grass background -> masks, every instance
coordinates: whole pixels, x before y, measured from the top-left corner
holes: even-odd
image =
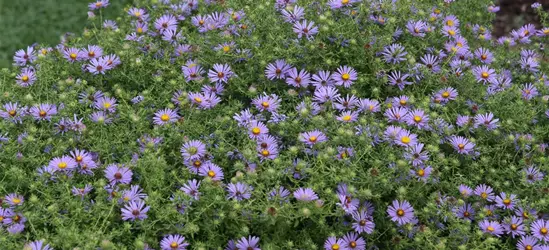
[[[36,42],[43,44],[55,45],[60,41],[60,37],[66,32],[81,33],[86,23],[87,17],[88,5],[92,0],[0,0],[0,68],[11,67],[13,56],[16,50],[24,48]],[[114,19],[122,13],[124,7],[132,2],[132,0],[111,0],[109,6],[103,10],[104,19]]]

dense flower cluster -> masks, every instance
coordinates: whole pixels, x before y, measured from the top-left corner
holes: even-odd
[[[489,24],[498,8],[489,1],[431,1],[339,0],[319,1],[275,0],[247,5],[245,1],[163,0],[127,8],[124,16],[116,20],[102,20],[101,12],[109,10],[109,0],[99,0],[89,4],[90,28],[80,37],[66,35],[56,47],[33,45],[14,54],[14,72],[1,71],[0,122],[1,193],[0,208],[0,245],[10,249],[110,249],[114,248],[157,249],[224,249],[228,250],[297,249],[356,250],[373,249],[549,249],[549,213],[547,179],[549,111],[548,55],[543,46],[549,34],[549,29],[526,24],[503,38],[491,37]],[[539,4],[532,6],[546,23],[547,15]],[[475,14],[480,5],[486,9]]]

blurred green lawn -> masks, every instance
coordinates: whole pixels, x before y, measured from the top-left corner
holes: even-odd
[[[16,50],[23,48],[36,42],[51,45],[55,45],[60,41],[60,37],[66,32],[81,33],[86,22],[87,18],[88,4],[93,0],[0,0],[0,68],[10,67],[12,63],[12,58]],[[113,19],[121,15],[123,7],[133,1],[130,0],[111,0],[109,6],[103,10],[104,18]]]

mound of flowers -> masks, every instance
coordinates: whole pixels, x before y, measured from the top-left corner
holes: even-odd
[[[499,8],[490,1],[288,0],[265,1],[161,0],[136,2],[115,20],[103,20],[103,11],[110,11],[108,0],[89,3],[89,25],[81,36],[66,35],[56,47],[33,45],[14,54],[14,69],[0,71],[0,237],[1,249],[316,249],[337,250],[368,249],[549,249],[549,184],[547,180],[549,136],[549,90],[547,45],[549,29],[528,24],[499,39],[490,35],[490,24]],[[548,14],[535,4],[542,21],[546,24]]]

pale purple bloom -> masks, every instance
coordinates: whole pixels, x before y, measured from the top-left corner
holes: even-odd
[[[231,67],[227,64],[214,64],[212,69],[209,70],[208,75],[210,82],[220,82],[227,83],[228,81],[234,74],[231,69]]]
[[[140,187],[141,186],[135,185],[131,185],[130,189],[129,190],[125,190],[123,191],[119,200],[119,203],[124,203],[132,201],[138,201],[143,200],[148,197],[147,196]]]
[[[488,113],[486,114],[479,114],[475,115],[474,120],[474,128],[483,127],[484,127],[488,130],[493,130],[499,127],[498,123],[499,119],[495,118],[493,114],[492,113]]]
[[[60,157],[56,157],[52,159],[49,163],[49,166],[57,171],[67,171],[67,172],[71,171],[75,168],[77,167],[77,163],[75,160],[68,156],[64,156]]]
[[[32,86],[37,79],[35,69],[31,67],[26,67],[20,70],[22,71],[16,76],[16,82],[19,86],[23,87],[27,87]]]
[[[395,122],[397,123],[404,122],[408,112],[408,109],[403,107],[393,107],[391,108],[386,110],[384,114],[384,115],[388,120],[390,122]]]
[[[381,106],[379,102],[379,101],[371,99],[366,98],[364,99],[360,99],[359,102],[358,107],[359,105],[359,111],[367,113],[376,113],[381,111]]]
[[[496,72],[492,69],[485,65],[481,65],[483,66],[476,66],[472,68],[473,74],[475,75],[477,82],[480,82],[484,84],[489,83],[495,80]]]
[[[545,241],[545,242],[549,241],[549,221],[543,219],[539,219],[534,221],[531,225],[530,231],[534,237],[541,241]]]
[[[316,88],[313,95],[313,101],[318,102],[320,105],[329,101],[334,101],[335,99],[340,97],[340,94],[339,94],[337,89],[333,86],[323,86]]]
[[[515,206],[518,201],[515,194],[509,194],[509,195],[504,192],[501,192],[500,195],[496,196],[495,200],[496,204],[496,206],[503,209],[507,209],[512,210]]]
[[[268,94],[264,94],[252,100],[252,102],[259,111],[268,111],[272,113],[276,113],[281,101],[279,97],[275,94],[267,95]]]
[[[474,194],[481,197],[483,199],[491,202],[495,200],[495,196],[491,187],[484,184],[481,184],[476,187],[474,191]]]
[[[36,120],[45,120],[50,121],[52,117],[52,116],[57,114],[57,107],[56,105],[44,103],[30,108],[29,112],[35,119]]]
[[[454,213],[458,218],[467,220],[472,221],[474,220],[475,212],[475,211],[471,205],[471,204],[466,203],[456,209],[454,209]]]
[[[333,81],[335,85],[339,86],[343,86],[346,88],[350,88],[350,87],[353,83],[355,81],[358,79],[358,74],[354,68],[347,66],[340,66],[335,73],[331,76]]]
[[[420,20],[421,21],[408,21],[406,25],[406,27],[410,34],[417,37],[424,37],[425,35],[426,30],[427,32],[428,27],[426,23]]]
[[[461,195],[465,198],[469,197],[473,192],[472,188],[469,187],[469,186],[462,184],[461,183],[458,189]]]
[[[68,60],[68,61],[72,63],[78,61],[83,60],[84,57],[85,59],[85,54],[80,50],[76,48],[66,48],[65,50],[64,48],[63,54],[64,58]]]
[[[403,74],[399,71],[392,71],[388,76],[388,80],[389,80],[388,84],[393,86],[397,86],[400,90],[403,90],[406,85],[410,85],[414,83],[407,81],[407,78],[410,76],[407,74]]]
[[[491,51],[487,49],[480,47],[482,48],[478,48],[474,53],[474,54],[481,62],[485,64],[489,64],[492,63],[494,57]]]
[[[343,246],[341,247],[345,247],[349,250],[365,250],[366,248],[366,241],[358,234],[354,232],[350,232],[343,236]],[[344,248],[339,248],[342,249]]]
[[[24,249],[37,250],[54,250],[49,244],[45,244],[43,240],[40,240],[32,242],[25,244],[25,245]]]
[[[230,182],[227,186],[227,190],[229,193],[227,196],[228,199],[234,199],[238,201],[251,198],[251,192],[253,189],[253,187],[249,185],[244,183],[239,182],[235,184],[231,183]]]
[[[180,117],[177,113],[177,112],[171,109],[161,109],[163,110],[158,110],[154,115],[153,121],[155,125],[164,125],[172,123],[175,123]]]
[[[417,143],[417,135],[412,133],[409,131],[405,129],[402,129],[396,136],[394,143],[400,146],[407,147],[414,145]]]
[[[397,64],[401,62],[406,60],[405,55],[406,57],[407,53],[402,45],[398,44],[392,44],[390,45],[385,47],[381,54],[384,58],[385,62],[393,64]]]
[[[300,133],[299,138],[300,141],[304,143],[308,146],[312,146],[319,143],[324,142],[328,140],[327,136],[325,134],[318,130],[308,132]]]
[[[521,239],[516,243],[517,250],[537,250],[539,245],[538,242],[538,240],[532,236],[526,235],[525,235],[521,237]]]
[[[131,181],[133,174],[133,172],[128,168],[123,166],[119,166],[115,164],[109,164],[105,170],[104,169],[105,176],[109,181],[111,185],[120,184],[129,184]]]
[[[411,176],[415,176],[418,180],[425,182],[427,182],[433,170],[434,169],[430,166],[420,165],[421,166],[413,167],[415,168],[410,170],[410,174]]]
[[[182,191],[196,200],[198,200],[200,196],[201,193],[199,192],[200,182],[200,181],[193,179],[191,180],[190,180],[180,188],[181,190]]]
[[[417,143],[407,148],[404,154],[404,158],[411,162],[412,165],[416,167],[421,165],[430,158],[427,151],[423,151],[424,144],[420,143]]]
[[[138,201],[132,201],[128,203],[121,209],[122,213],[122,219],[126,221],[127,220],[132,220],[130,221],[139,220],[143,220],[147,218],[147,214],[145,214],[149,211],[150,207],[145,205],[144,201],[140,200]]]
[[[542,173],[539,169],[534,166],[530,166],[523,171],[524,172],[526,177],[526,181],[529,183],[533,183],[537,181],[541,181],[544,177],[544,173]]]
[[[310,188],[298,188],[297,190],[293,192],[293,196],[299,201],[309,202],[312,201],[317,200],[318,198],[317,194]]]
[[[221,168],[215,164],[210,162],[206,162],[208,163],[203,164],[202,168],[200,168],[199,173],[200,176],[203,176],[211,179],[215,181],[220,181],[224,178],[224,174]]]
[[[318,32],[318,27],[314,26],[316,24],[312,21],[302,20],[304,21],[299,22],[299,21],[294,23],[293,30],[298,36],[298,38],[306,37],[307,39],[312,40],[314,37]]]
[[[419,109],[414,109],[416,110],[410,110],[407,114],[405,118],[405,120],[408,125],[416,127],[420,129],[427,129],[428,127],[429,117],[423,110]]]
[[[5,196],[4,199],[11,207],[20,206],[24,203],[24,197],[21,195],[14,193],[12,193]]]
[[[332,236],[330,237],[328,237],[324,244],[324,249],[327,250],[346,250],[348,249],[344,246],[344,242],[343,239],[337,239],[336,237]]]
[[[526,100],[530,100],[533,98],[538,96],[538,94],[539,94],[537,89],[533,84],[529,83],[525,85],[524,86],[521,91],[522,93],[522,98]]]
[[[0,117],[4,118],[6,120],[16,123],[21,123],[24,116],[26,116],[27,112],[26,107],[22,107],[17,103],[12,103],[10,102],[3,105],[3,109],[0,109]]]
[[[503,226],[506,233],[510,235],[513,239],[517,236],[522,236],[526,234],[524,230],[525,230],[523,223],[523,221],[521,217],[514,216],[510,216],[512,217],[506,221],[508,222],[504,222]]]
[[[475,145],[472,141],[471,143],[467,138],[461,136],[457,136],[453,135],[448,140],[448,141],[456,151],[460,154],[464,154],[468,155],[473,153],[473,148],[474,150]]]
[[[192,140],[183,144],[180,150],[181,153],[184,160],[194,160],[199,159],[205,156],[207,152],[206,149],[206,145],[200,141],[196,140]]]
[[[304,19],[304,8],[300,7],[301,6],[294,5],[294,6],[293,10],[289,10],[283,9],[282,8],[281,13],[285,22],[291,23],[293,24]]]
[[[265,74],[266,78],[270,80],[279,79],[285,79],[287,74],[291,67],[290,65],[286,63],[286,61],[282,59],[283,60],[277,60],[273,63],[268,64],[265,70]]]
[[[26,50],[21,49],[17,51],[16,52],[13,58],[15,65],[20,66],[24,66],[33,62],[37,59],[37,57],[36,52],[32,46],[28,46]]]
[[[327,71],[321,70],[312,76],[311,83],[317,89],[321,87],[332,86],[334,85],[334,81],[332,78],[332,73],[329,71]]]
[[[185,241],[185,237],[182,236],[177,234],[173,234],[175,235],[168,235],[163,238],[160,242],[160,246],[162,250],[186,250],[189,245],[190,244]]]
[[[260,238],[258,237],[252,236],[248,236],[248,237],[249,238],[243,237],[239,240],[236,243],[236,249],[239,250],[262,250],[259,248],[259,244]]]
[[[404,200],[402,201],[394,200],[387,210],[388,215],[390,216],[392,221],[397,222],[398,225],[403,225],[411,222],[414,217],[414,210],[413,208],[408,201]]]
[[[93,189],[92,185],[86,184],[84,188],[78,188],[74,186],[73,187],[71,191],[74,196],[79,196],[83,199],[85,195],[92,191]]]
[[[155,28],[161,33],[167,30],[175,30],[177,27],[177,20],[174,16],[170,14],[166,14],[157,19],[154,23]]]
[[[478,223],[481,230],[485,233],[486,233],[499,237],[504,233],[503,229],[499,222],[495,221],[490,221],[486,219]]]
[[[303,69],[299,71],[294,67],[294,68],[289,69],[286,78],[286,83],[289,85],[297,88],[306,87],[309,85],[311,77],[309,73],[305,70]]]
[[[105,111],[110,113],[114,113],[116,110],[117,104],[118,106],[116,98],[110,97],[105,96],[98,99],[94,102],[94,106],[96,109]]]

